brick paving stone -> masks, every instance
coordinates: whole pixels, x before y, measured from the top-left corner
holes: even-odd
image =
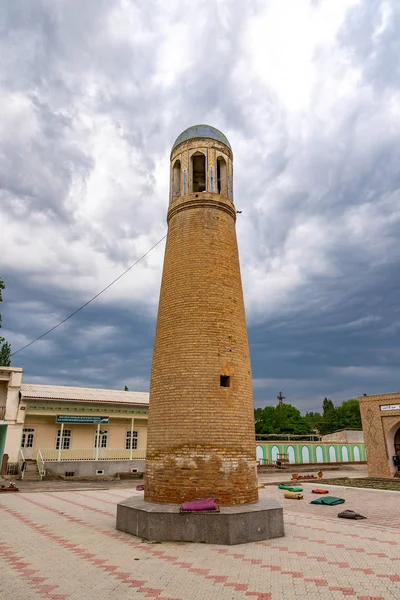
[[[312,484],[304,484],[305,499],[301,501],[285,500],[282,491],[270,485],[261,494],[278,498],[284,507],[286,536],[282,538],[232,547],[177,543],[152,544],[115,530],[116,505],[122,498],[143,494],[133,489],[22,493],[0,498],[0,599],[5,600],[91,600],[153,598],[157,600],[283,600],[312,599],[400,600],[400,525],[397,517],[400,493],[327,487],[331,494],[345,498],[345,505],[330,507],[310,505]],[[366,515],[369,520],[353,522],[337,519],[337,513],[346,508],[351,508]]]

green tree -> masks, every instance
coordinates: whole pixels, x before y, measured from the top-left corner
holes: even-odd
[[[129,389],[126,385],[124,387],[124,391],[129,391]]]
[[[316,433],[319,433],[323,419],[322,415],[318,412],[314,412],[310,411],[312,412],[306,412],[305,419],[312,431]]]
[[[312,433],[311,427],[299,410],[290,404],[284,404],[276,406],[267,406],[263,408],[258,408],[254,410],[255,422],[255,429],[257,434],[279,434],[283,433],[300,435]]]
[[[11,366],[11,345],[7,342],[5,340],[1,335],[0,338],[0,366],[7,366],[5,367]],[[2,292],[5,288],[4,281],[0,278],[0,302],[4,301],[2,297]],[[0,329],[2,325],[1,313],[0,316]]]
[[[329,412],[334,410],[335,408],[333,403],[332,400],[326,397],[325,397],[323,401],[323,406],[322,404],[323,410],[323,416],[326,417]]]
[[[336,407],[330,399],[325,398],[323,402],[323,415],[320,426],[320,433],[323,434],[332,433],[335,431],[346,428],[355,429],[362,429],[360,412],[358,400],[354,399],[350,399],[342,402],[342,404]]]
[[[361,429],[362,427],[360,411],[359,403],[357,399],[350,399],[343,402],[340,406],[336,408],[337,417],[339,424],[339,428]]]
[[[324,398],[322,405],[322,415],[318,412],[307,412],[305,416],[301,415],[300,411],[290,404],[286,404],[255,409],[254,413],[256,434],[282,434],[305,435],[316,433],[324,435],[344,428],[361,429],[361,419],[359,405],[357,399],[350,399],[342,402],[342,404],[336,407],[330,398]]]
[[[255,416],[255,429],[256,433],[261,434],[278,433],[276,426],[275,413],[275,406],[267,406],[263,408],[258,408],[254,410]]]

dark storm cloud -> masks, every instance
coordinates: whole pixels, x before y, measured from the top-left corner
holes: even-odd
[[[235,202],[241,213],[237,224],[257,403],[274,402],[279,389],[302,409],[316,409],[326,394],[336,401],[365,392],[395,391],[400,318],[396,300],[399,295],[399,117],[397,107],[399,10],[396,2],[293,1],[289,9],[279,3],[193,1],[185,10],[180,2],[43,1],[32,3],[20,1],[4,3],[0,11],[0,40],[1,68],[0,224],[4,248],[1,274],[7,285],[2,308],[4,333],[17,349],[58,322],[110,282],[164,235],[169,173],[169,151],[176,136],[192,123],[209,122],[227,133],[235,153]],[[147,390],[162,260],[162,246],[97,301],[39,343],[15,356],[14,364],[24,366],[24,380]],[[291,30],[290,10],[295,11],[300,24]]]
[[[52,334],[25,351],[30,357],[25,363],[22,354],[15,357],[14,364],[24,364],[25,381],[55,383],[63,385],[73,385],[123,388],[124,384],[139,391],[148,391],[148,387],[155,325],[155,320],[138,306],[133,309],[109,306],[93,304],[56,330]],[[57,290],[33,289],[20,280],[16,284],[11,286],[7,293],[8,307],[2,312],[9,328],[22,346],[28,331],[32,337],[41,335],[48,324],[55,324],[76,308],[76,304],[71,304],[72,298],[61,295]]]
[[[386,87],[398,88],[400,81],[400,65],[398,59],[400,48],[399,30],[400,26],[400,5],[396,2],[388,2],[384,0],[366,0],[352,9],[340,34],[339,39],[350,52],[353,60],[362,73],[366,81],[371,84],[380,92]]]

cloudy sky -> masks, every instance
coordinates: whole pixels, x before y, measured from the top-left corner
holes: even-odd
[[[4,0],[0,5],[0,275],[5,281],[2,334],[18,349],[57,323],[113,280],[166,234],[170,149],[177,135],[191,124],[208,123],[222,130],[233,145],[235,164],[235,204],[242,213],[237,224],[252,360],[256,406],[275,403],[279,391],[302,410],[318,410],[325,395],[337,402],[360,394],[399,391],[400,335],[400,61],[400,3],[396,0],[150,0]],[[152,253],[96,301],[44,339],[13,357],[13,364],[24,368],[24,381],[148,390],[164,246],[162,242]]]

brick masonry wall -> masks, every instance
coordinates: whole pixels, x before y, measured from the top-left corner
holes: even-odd
[[[236,212],[232,201],[214,193],[204,192],[182,196],[171,203],[168,215],[169,226],[164,263],[151,377],[145,495],[146,500],[161,503],[176,503],[212,495],[221,506],[258,501],[251,369],[238,252],[235,227]],[[230,387],[220,387],[220,375],[231,376]]]
[[[364,396],[359,398],[363,430],[367,456],[368,471],[370,476],[383,477],[388,477],[392,476],[394,469],[392,465],[392,457],[394,453],[394,445],[390,443],[388,448],[387,440],[389,432],[397,425],[400,427],[400,411],[380,411],[380,405],[396,404],[400,403],[400,394],[382,394],[384,395]]]

